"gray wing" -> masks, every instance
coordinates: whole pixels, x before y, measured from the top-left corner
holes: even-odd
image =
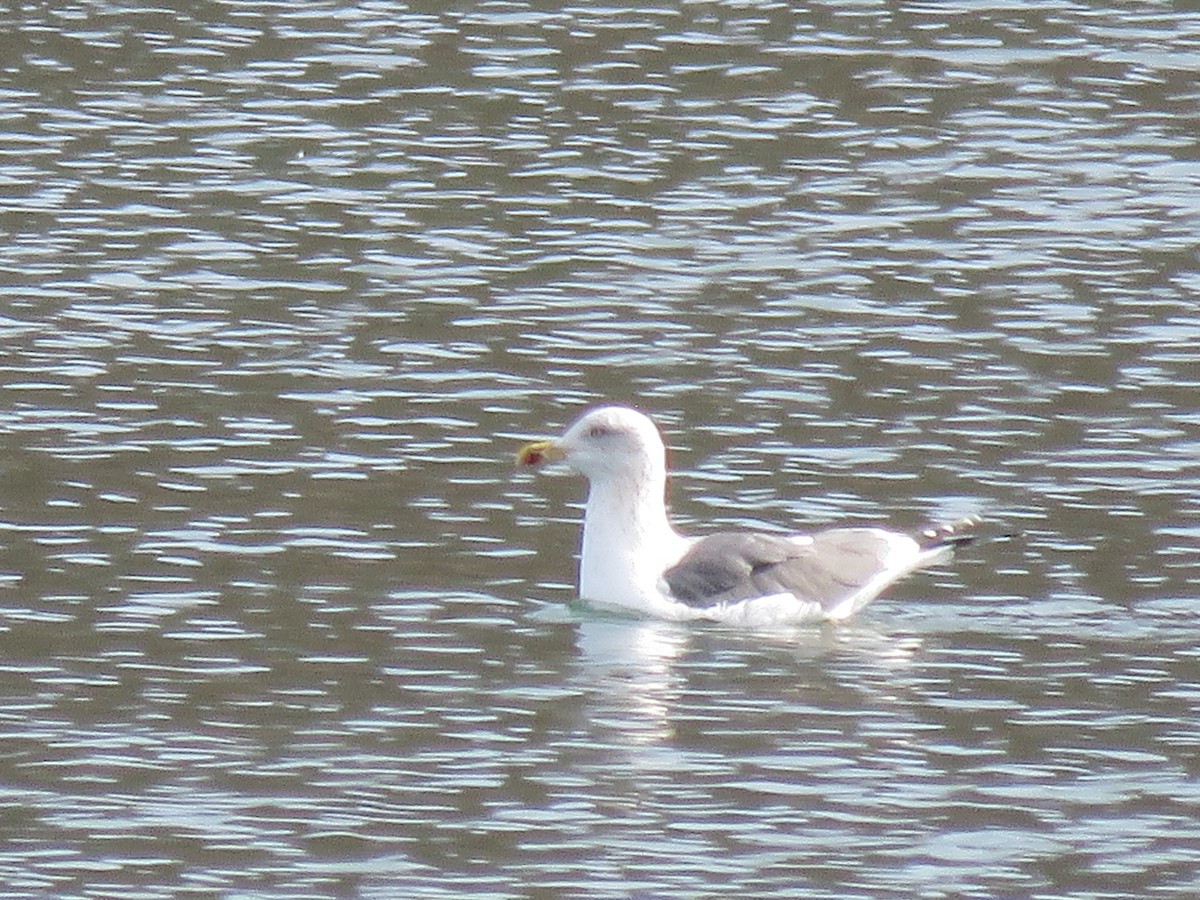
[[[885,569],[884,561],[890,548],[887,536],[875,529],[846,528],[823,531],[812,535],[812,544],[798,543],[785,537],[759,533],[718,533],[697,541],[677,564],[663,574],[674,598],[691,606],[704,607],[790,591],[798,599],[816,602],[826,609],[831,609]]]

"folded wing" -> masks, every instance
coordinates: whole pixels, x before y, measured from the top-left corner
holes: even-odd
[[[791,537],[759,533],[720,533],[698,540],[677,564],[664,573],[664,580],[674,598],[691,606],[704,607],[788,592],[800,600],[813,602],[830,611],[880,578],[894,571],[897,578],[908,572],[922,551],[917,542],[908,536],[871,528],[830,529],[809,536]]]

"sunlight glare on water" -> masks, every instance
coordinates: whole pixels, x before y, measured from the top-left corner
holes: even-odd
[[[181,11],[80,2],[8,4],[0,16],[0,587],[1,879],[10,897],[778,897],[1192,897],[1200,890],[1199,757],[1197,250],[1200,17],[1163,4],[707,2],[634,6],[488,2],[457,8],[435,3],[203,4]],[[573,603],[581,483],[512,474],[512,452],[600,401],[634,402],[659,421],[671,450],[673,514],[687,530],[884,522],[899,527],[976,512],[1010,540],[984,542],[896,588],[850,624],[766,634],[605,617]]]

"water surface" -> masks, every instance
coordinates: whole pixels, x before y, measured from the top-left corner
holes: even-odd
[[[1200,734],[1198,274],[1200,17],[1157,3],[708,3],[589,6],[515,2],[250,4],[230,0],[173,11],[98,3],[10,4],[0,16],[0,775],[0,876],[10,897],[805,897],[1193,897],[1200,888]],[[688,529],[920,521],[978,511],[1017,539],[982,544],[946,568],[906,581],[852,624],[767,635],[600,617],[571,607],[581,484],[510,473],[520,439],[557,431],[589,403],[636,402],[661,422],[671,448],[673,513]]]

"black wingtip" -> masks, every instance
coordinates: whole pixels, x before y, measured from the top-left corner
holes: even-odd
[[[913,535],[924,550],[942,546],[961,546],[969,543],[977,537],[976,530],[982,522],[981,516],[970,515],[951,522],[927,526],[919,530]]]

